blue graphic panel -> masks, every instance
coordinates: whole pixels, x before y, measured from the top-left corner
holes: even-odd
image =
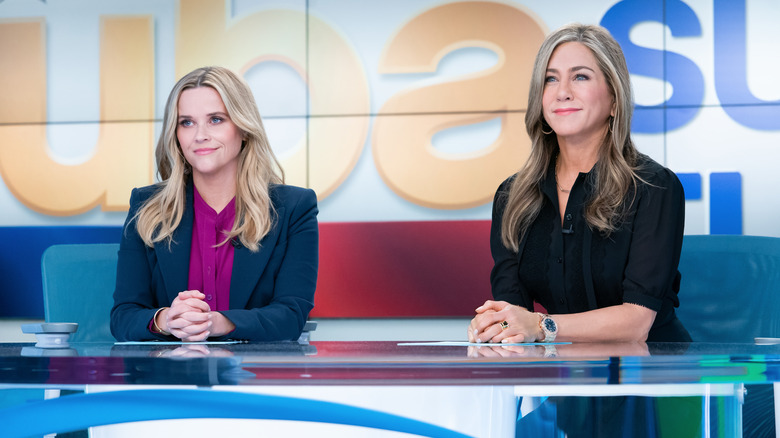
[[[677,173],[678,178],[683,186],[686,200],[698,200],[702,199],[702,181],[700,173]]]
[[[730,172],[726,173],[712,173],[710,176],[710,234],[742,234],[742,178],[740,173],[736,172]]]

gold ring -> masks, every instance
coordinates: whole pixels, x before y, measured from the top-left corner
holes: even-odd
[[[500,327],[501,325],[502,330],[506,330],[509,326],[509,324],[506,320],[500,322]]]

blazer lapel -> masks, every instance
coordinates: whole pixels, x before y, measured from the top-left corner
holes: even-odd
[[[173,234],[173,240],[169,248],[166,242],[161,242],[155,245],[155,250],[167,293],[171,301],[176,298],[179,292],[187,290],[189,275],[189,265],[191,249],[194,214],[193,205],[194,196],[191,180],[186,187],[186,203],[181,222]]]
[[[281,220],[284,216],[284,207],[277,209],[276,223],[268,234],[262,239],[260,251],[254,253],[239,243],[235,248],[230,290],[230,309],[241,309],[245,308],[265,269],[275,248],[281,232],[282,226]]]

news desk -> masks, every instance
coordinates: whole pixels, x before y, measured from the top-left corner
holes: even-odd
[[[738,436],[741,432],[741,401],[745,384],[768,385],[780,381],[780,345],[732,344],[571,344],[520,346],[405,345],[394,342],[290,342],[286,343],[165,345],[71,344],[69,348],[42,349],[30,344],[0,344],[0,426],[3,436],[28,436],[90,428],[91,436],[339,436],[442,436],[513,437],[524,421],[551,401],[592,396],[616,397],[639,396],[653,400],[677,398],[700,405],[699,417],[660,418],[658,428],[680,427],[681,422],[698,423],[703,436]],[[653,426],[649,434],[664,435]]]

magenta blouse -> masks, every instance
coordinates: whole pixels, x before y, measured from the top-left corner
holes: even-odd
[[[219,246],[233,226],[235,218],[235,197],[219,214],[204,201],[195,187],[194,192],[194,218],[188,282],[188,289],[201,291],[206,296],[205,300],[209,305],[212,311],[228,310],[232,270],[234,258],[234,246],[229,242]]]

